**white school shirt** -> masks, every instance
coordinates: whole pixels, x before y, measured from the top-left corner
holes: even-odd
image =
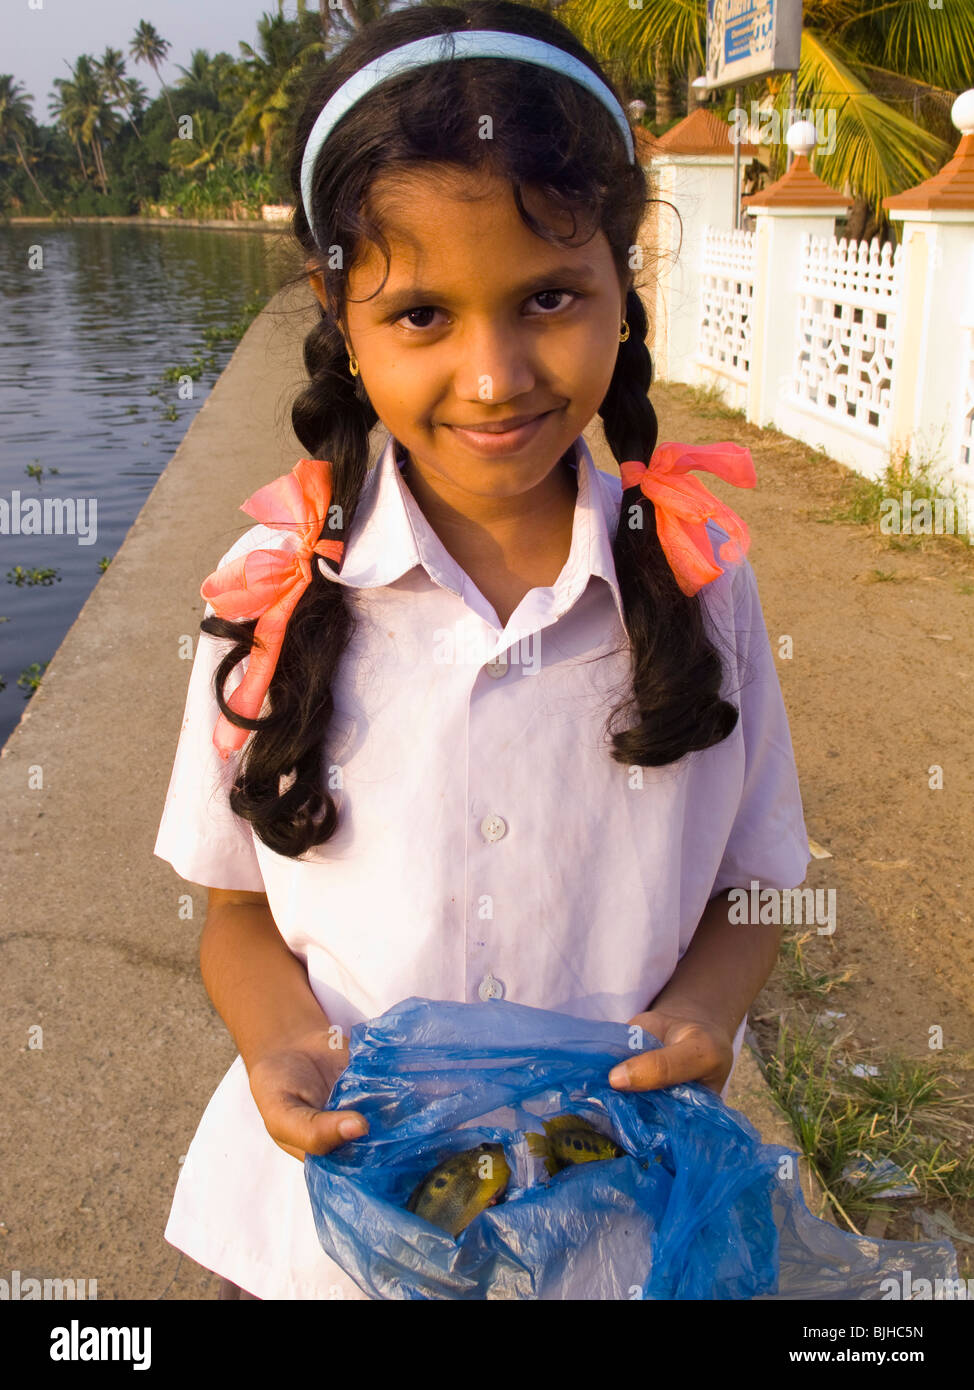
[[[582,1017],[623,1022],[643,1010],[670,979],[710,899],[731,886],[798,887],[810,856],[789,729],[751,565],[730,566],[701,590],[706,618],[728,635],[722,691],[742,712],[726,740],[663,768],[630,768],[610,758],[601,727],[613,705],[631,690],[628,656],[606,654],[626,640],[611,545],[620,514],[621,480],[597,469],[583,437],[578,439],[577,498],[569,557],[554,586],[529,590],[502,629],[494,610],[438,539],[403,481],[391,436],[364,485],[338,576],[319,560],[324,576],[347,587],[359,622],[335,676],[335,716],[323,757],[339,807],[339,829],[303,863],[271,851],[227,805],[225,787],[237,758],[222,764],[211,741],[217,714],[212,675],[230,643],[201,632],[155,853],[196,884],[264,892],[284,941],[307,967],[310,986],[330,1022],[346,1030],[412,995],[471,1002],[494,996]],[[238,1054],[204,1111],[180,1172],[165,1237],[193,1259],[263,1299],[366,1297],[318,1244],[302,1163],[281,1150],[267,1134]],[[242,534],[220,565],[255,547],[292,547],[294,536],[259,524]],[[748,657],[753,669],[742,690],[737,664]],[[246,661],[230,675],[227,693],[242,679]],[[715,549],[726,536],[708,522]],[[737,1061],[746,1018],[733,1039]]]

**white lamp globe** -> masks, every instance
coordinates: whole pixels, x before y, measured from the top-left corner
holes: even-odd
[[[974,132],[974,89],[970,89],[958,95],[951,108],[951,119],[956,128],[966,135]]]
[[[807,121],[799,121],[792,124],[787,133],[785,139],[787,145],[794,153],[807,156],[815,149],[817,142],[817,131],[814,123]]]

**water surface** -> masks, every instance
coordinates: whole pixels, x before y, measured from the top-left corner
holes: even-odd
[[[0,498],[9,505],[28,498],[85,499],[72,534],[0,534],[0,620],[0,674],[7,684],[0,692],[0,745],[5,742],[24,710],[28,694],[17,679],[31,664],[49,661],[101,575],[99,560],[112,557],[236,346],[237,338],[207,345],[204,332],[236,321],[249,300],[268,300],[291,270],[280,253],[281,234],[196,228],[77,224],[61,227],[34,225],[0,227]],[[176,383],[161,380],[164,370],[213,354],[215,363],[193,382],[193,399],[180,400]],[[7,577],[19,565],[23,570],[54,569],[59,579],[49,585],[16,585]],[[95,520],[94,544],[78,542]],[[38,246],[43,251],[41,267],[29,268]],[[44,469],[39,482],[25,471],[32,465]]]

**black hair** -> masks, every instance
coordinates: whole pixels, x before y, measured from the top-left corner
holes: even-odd
[[[480,58],[428,65],[380,83],[339,120],[316,159],[311,200],[321,245],[316,245],[301,202],[300,171],[306,141],[323,104],[357,69],[386,51],[421,37],[468,29],[491,29],[533,36],[569,52],[615,89],[593,57],[563,24],[547,12],[503,0],[473,0],[469,3],[419,6],[392,12],[363,28],[313,76],[295,129],[290,175],[295,204],[293,231],[305,261],[320,266],[329,304],[304,340],[304,359],[309,379],[292,405],[293,428],[308,456],[332,463],[334,516],[341,516],[342,530],[322,530],[322,538],[347,537],[368,471],[370,433],[378,418],[359,377],[351,375],[343,329],[347,269],[365,238],[389,253],[380,228],[368,213],[367,194],[376,176],[433,162],[499,173],[510,182],[521,219],[540,237],[562,240],[525,209],[520,189],[539,189],[554,204],[575,214],[587,214],[593,231],[603,230],[626,297],[627,342],[620,343],[614,373],[599,412],[615,460],[649,459],[657,444],[657,419],[648,395],[652,379],[645,306],[633,282],[631,259],[649,199],[646,175],[639,162],[630,161],[614,118],[598,99],[566,75],[508,59]],[[322,742],[334,712],[331,684],[355,626],[346,588],[322,575],[313,556],[311,580],[291,615],[269,691],[270,713],[254,721],[233,713],[222,693],[228,674],[254,648],[254,623],[205,618],[202,631],[234,642],[215,674],[218,706],[231,723],[254,731],[241,756],[228,804],[274,852],[294,858],[331,837],[338,824],[337,806],[327,787]],[[635,488],[625,490],[613,550],[631,657],[631,688],[605,721],[629,714],[631,726],[611,735],[611,755],[619,764],[660,767],[724,740],[736,725],[738,709],[720,697],[722,662],[706,631],[699,598],[681,592],[658,540],[653,503]],[[493,116],[492,139],[480,139],[480,118],[485,110]],[[333,246],[346,249],[341,258],[324,252]]]

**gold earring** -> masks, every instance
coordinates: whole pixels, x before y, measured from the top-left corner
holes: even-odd
[[[620,336],[620,342],[624,342],[627,341],[630,335],[630,330],[627,321],[623,320],[622,329]]]
[[[354,354],[350,354],[348,360],[350,373],[353,377],[359,375],[359,365],[357,359]]]

